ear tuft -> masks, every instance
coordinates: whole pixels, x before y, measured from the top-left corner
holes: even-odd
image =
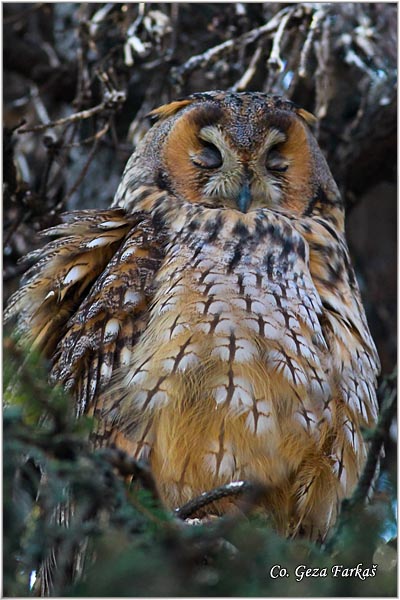
[[[147,116],[155,120],[163,120],[168,118],[176,114],[180,110],[190,104],[194,102],[194,99],[184,99],[165,104],[151,111]]]
[[[305,110],[305,109],[300,108],[295,111],[297,115],[301,117],[308,125],[314,125],[318,120],[313,114]]]

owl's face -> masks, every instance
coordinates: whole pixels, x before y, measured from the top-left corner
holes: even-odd
[[[171,103],[153,111],[152,115],[159,118],[161,122],[156,127],[163,127],[164,134],[158,141],[162,144],[157,180],[158,184],[184,200],[214,208],[229,207],[245,213],[261,207],[275,208],[303,214],[318,191],[315,163],[315,153],[317,146],[308,125],[313,118],[310,114],[287,101],[263,94],[251,93],[210,92],[201,94],[196,94],[185,100]]]

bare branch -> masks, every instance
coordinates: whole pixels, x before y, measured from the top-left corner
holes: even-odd
[[[44,124],[26,128],[19,129],[17,133],[21,134],[31,132],[39,132],[51,128],[72,123],[90,118],[109,109],[115,109],[126,100],[126,93],[114,90],[113,93],[106,93],[104,101],[98,105],[89,109],[78,112],[64,118]]]
[[[192,57],[181,66],[171,69],[171,76],[175,82],[181,83],[184,77],[190,75],[195,69],[203,68],[208,64],[214,62],[222,54],[234,50],[238,47],[248,45],[256,41],[262,37],[267,36],[274,32],[280,25],[282,17],[287,14],[290,9],[284,8],[275,15],[269,22],[262,26],[247,32],[235,39],[230,39],[225,42],[207,50],[206,52]]]
[[[254,76],[258,63],[262,55],[263,49],[262,45],[259,45],[253,55],[250,62],[248,67],[245,72],[236,84],[233,85],[230,89],[233,91],[240,91],[245,90]]]
[[[295,7],[290,9],[286,9],[287,13],[283,15],[278,27],[275,35],[273,39],[273,43],[271,53],[267,63],[279,72],[283,71],[283,62],[280,56],[280,45],[284,32],[289,21],[292,17],[294,13],[297,8],[296,4]]]
[[[181,507],[175,510],[175,515],[180,519],[184,520],[197,512],[201,509],[210,504],[226,498],[234,497],[249,493],[255,494],[257,496],[265,492],[264,486],[246,481],[235,481],[218,487],[208,492],[205,492],[199,496],[193,499]]]
[[[303,48],[301,52],[298,71],[299,76],[303,78],[307,76],[307,63],[316,31],[319,27],[321,22],[326,16],[326,11],[324,6],[323,6],[317,10],[313,16],[306,39],[304,43]]]

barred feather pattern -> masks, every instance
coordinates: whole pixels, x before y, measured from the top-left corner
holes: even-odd
[[[324,219],[293,219],[278,210],[260,209],[243,215],[231,209],[213,209],[177,201],[171,206],[166,192],[137,190],[136,208],[128,216],[119,208],[103,212],[87,211],[67,216],[67,222],[45,233],[63,235],[34,254],[38,261],[25,278],[25,285],[12,299],[6,316],[19,313],[20,323],[53,359],[52,380],[62,382],[76,397],[77,414],[90,413],[96,418],[95,445],[115,443],[151,463],[161,494],[168,506],[175,507],[210,488],[238,479],[259,480],[271,490],[264,502],[278,529],[288,536],[302,532],[315,539],[323,539],[336,518],[341,500],[352,492],[365,460],[367,447],[360,430],[375,423],[377,412],[375,388],[379,362],[367,327],[345,240]],[[223,502],[214,511],[224,511]],[[340,264],[332,265],[333,256]]]
[[[36,261],[23,278],[20,289],[11,297],[5,312],[5,319],[18,318],[17,326],[24,339],[42,351],[52,362],[51,381],[62,384],[74,397],[76,416],[86,413],[93,416],[95,420],[91,436],[93,445],[99,447],[116,442],[129,452],[129,443],[104,420],[102,412],[102,393],[109,382],[113,371],[128,363],[131,350],[146,325],[147,305],[152,295],[153,280],[162,258],[161,233],[156,231],[148,214],[127,215],[121,208],[103,211],[94,210],[76,211],[63,215],[63,223],[41,233],[45,237],[53,236],[57,238],[25,257],[26,262]],[[82,574],[82,565],[86,554],[84,541],[79,550],[62,557],[56,543],[38,571],[35,587],[42,597],[52,595],[59,582],[60,559],[63,568],[76,578]],[[57,506],[51,518],[58,525],[68,527],[74,511],[73,503],[69,501]]]
[[[156,232],[149,216],[136,213],[130,216],[120,209],[102,211],[94,210],[77,211],[63,215],[63,223],[43,232],[42,236],[61,236],[27,256],[26,261],[38,261],[25,273],[20,290],[11,298],[5,313],[6,320],[18,315],[18,328],[25,338],[44,353],[52,361],[51,379],[53,383],[61,382],[76,399],[76,415],[87,413],[96,417],[96,425],[93,435],[96,446],[102,446],[112,433],[103,426],[101,415],[101,392],[110,380],[113,370],[129,362],[130,351],[146,324],[147,305],[152,295],[153,278],[162,258],[160,234]]]
[[[6,314],[19,316],[19,325],[52,361],[52,380],[60,382],[75,396],[77,414],[88,413],[95,417],[94,444],[117,444],[137,458],[149,461],[162,498],[173,509],[209,489],[240,479],[262,482],[268,489],[261,509],[271,517],[278,531],[288,536],[303,535],[322,541],[335,521],[341,500],[352,493],[365,463],[368,445],[361,432],[377,421],[376,379],[380,363],[367,324],[344,235],[344,210],[337,187],[308,126],[311,116],[289,102],[260,93],[227,93],[218,91],[195,95],[156,110],[158,120],[129,161],[110,211],[82,211],[65,216],[65,223],[46,233],[60,237],[30,256],[38,262],[28,271],[20,291],[12,298]],[[229,509],[222,500],[210,508],[218,515]]]
[[[322,540],[336,519],[340,501],[352,492],[366,458],[366,445],[360,428],[372,426],[377,417],[376,384],[379,361],[369,333],[343,235],[336,233],[330,220],[292,219],[282,212],[262,208],[244,215],[230,209],[211,209],[179,201],[171,207],[165,196],[150,193],[146,199],[140,190],[136,207],[154,214],[169,232],[163,261],[156,276],[156,289],[147,326],[137,343],[128,369],[115,380],[104,417],[136,444],[135,456],[149,458],[166,503],[175,508],[207,489],[237,479],[260,480],[272,490],[265,502],[279,529],[288,536],[300,532]]]

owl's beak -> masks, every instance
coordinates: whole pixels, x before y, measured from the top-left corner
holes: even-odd
[[[251,200],[251,194],[249,182],[247,178],[246,178],[243,183],[240,190],[239,194],[237,198],[237,206],[241,212],[246,213],[249,207]]]

